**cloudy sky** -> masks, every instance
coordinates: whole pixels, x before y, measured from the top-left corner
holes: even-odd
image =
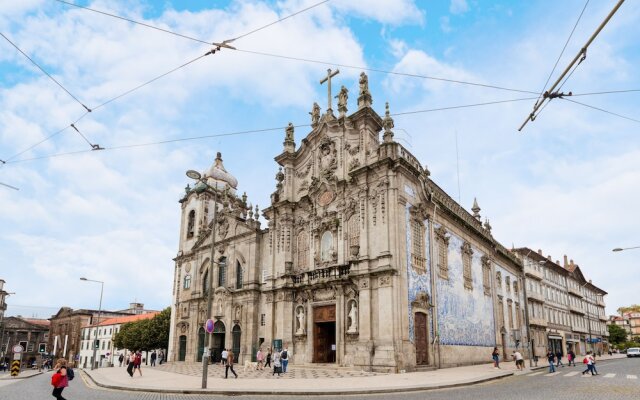
[[[5,39],[0,37],[0,160],[0,182],[20,189],[0,186],[0,275],[10,293],[8,314],[48,317],[60,306],[97,308],[99,285],[80,281],[80,276],[105,281],[104,308],[119,309],[136,300],[158,310],[170,304],[173,262],[177,249],[180,209],[178,201],[189,179],[183,173],[188,169],[205,170],[221,150],[226,168],[239,179],[239,192],[247,191],[250,203],[267,206],[278,166],[272,159],[281,151],[286,123],[309,124],[309,112],[314,101],[326,108],[326,88],[318,84],[328,68],[341,69],[334,82],[350,89],[350,110],[356,110],[357,78],[364,67],[370,69],[369,78],[375,109],[382,114],[386,100],[395,113],[532,97],[541,91],[586,1],[582,0],[521,2],[491,1],[333,0],[259,31],[251,31],[320,2],[316,0],[239,1],[76,1],[85,6],[123,16],[207,42],[241,37],[233,43],[239,51],[227,50],[203,57],[167,76],[100,107],[105,102],[208,52],[208,45],[49,0],[0,2],[0,31],[56,79],[68,93],[46,76]],[[433,179],[468,210],[477,196],[482,216],[490,219],[495,237],[506,246],[539,248],[559,261],[567,254],[595,284],[608,291],[608,311],[639,301],[637,288],[640,281],[639,250],[612,253],[611,248],[639,245],[640,163],[639,123],[557,98],[520,133],[516,130],[530,112],[535,100],[395,116],[396,138],[429,167]],[[588,50],[587,56],[561,90],[577,94],[640,88],[640,1],[627,1]],[[589,3],[554,73],[553,82],[615,4],[614,0]],[[575,96],[576,101],[640,120],[640,92]],[[525,91],[515,91],[437,81],[403,74],[437,77]],[[125,146],[204,136],[208,138],[136,147]],[[298,144],[308,130],[302,127],[295,129]],[[109,149],[90,152],[90,143]],[[223,136],[214,135],[269,129],[277,129]],[[68,125],[73,121],[86,140]],[[95,110],[86,115],[82,104]],[[291,59],[319,60],[328,64]]]

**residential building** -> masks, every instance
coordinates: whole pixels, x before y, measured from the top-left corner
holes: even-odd
[[[631,329],[630,322],[627,316],[623,314],[622,316],[612,315],[609,316],[609,321],[608,325],[616,325],[620,327],[625,331],[626,335],[625,341],[630,339],[632,330]]]
[[[624,314],[625,318],[627,318],[629,322],[630,332],[630,340],[636,340],[640,339],[640,312],[629,312]]]
[[[113,342],[115,335],[119,332],[122,325],[128,323],[155,317],[159,313],[154,311],[148,313],[122,316],[113,318],[109,318],[100,322],[96,330],[96,325],[88,325],[82,326],[81,337],[79,366],[86,368],[90,367],[93,360],[94,352],[93,346],[97,346],[96,357],[100,362],[96,365],[100,367],[105,367],[118,365],[118,358],[120,354],[127,355],[127,349],[119,349],[114,346]]]

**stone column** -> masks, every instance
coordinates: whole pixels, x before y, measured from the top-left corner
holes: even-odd
[[[345,351],[345,342],[346,344],[345,335],[346,330],[345,325],[345,307],[344,290],[343,286],[337,286],[336,289],[336,344],[336,365],[342,365],[343,363]]]

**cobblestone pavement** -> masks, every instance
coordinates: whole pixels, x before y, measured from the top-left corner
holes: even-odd
[[[256,370],[249,367],[245,372],[244,365],[235,365],[234,369],[239,376],[239,379],[254,379],[258,378],[267,379],[303,379],[326,378],[347,378],[371,376],[382,375],[379,373],[375,373],[345,369],[325,368],[327,369],[319,368],[289,366],[287,373],[280,376],[274,375],[272,369]],[[193,376],[202,376],[202,364],[168,363],[153,368],[162,371],[176,373]],[[208,372],[208,376],[224,376],[225,368],[219,364],[209,365]],[[229,370],[229,375],[233,378],[233,374]]]

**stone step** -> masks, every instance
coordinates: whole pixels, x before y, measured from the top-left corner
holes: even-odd
[[[288,368],[300,369],[321,370],[344,371],[361,371],[361,369],[356,367],[343,366],[333,363],[313,363],[293,364],[289,363]]]

